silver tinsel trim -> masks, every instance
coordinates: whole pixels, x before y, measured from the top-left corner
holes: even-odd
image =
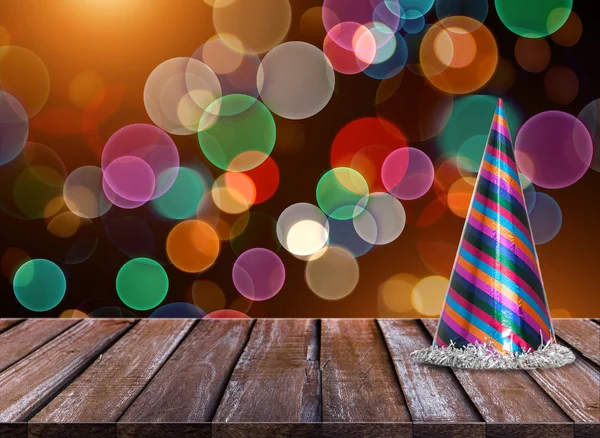
[[[476,369],[521,369],[554,368],[572,363],[575,359],[573,352],[566,347],[556,344],[552,339],[535,350],[519,353],[506,353],[499,352],[490,344],[472,344],[459,348],[451,341],[449,347],[441,347],[433,346],[429,348],[415,351],[411,353],[411,359],[416,362],[459,368]]]

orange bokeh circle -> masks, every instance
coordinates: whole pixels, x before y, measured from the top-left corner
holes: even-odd
[[[166,248],[168,257],[172,264],[177,268],[184,272],[197,273],[204,271],[210,267],[217,259],[220,249],[220,243],[219,238],[215,230],[208,224],[202,221],[194,220],[186,220],[176,225],[170,232],[167,238]]]
[[[423,73],[436,88],[451,94],[466,94],[474,91],[482,87],[493,77],[498,61],[498,48],[494,37],[488,28],[473,18],[462,16],[452,16],[440,20],[429,29],[423,38],[420,49],[420,62]]]

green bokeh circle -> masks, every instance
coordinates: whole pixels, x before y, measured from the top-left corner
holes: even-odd
[[[343,167],[339,167],[330,170],[323,175],[317,184],[316,193],[317,202],[322,211],[329,216],[338,220],[345,220],[352,219],[363,211],[368,199],[369,190],[367,182],[361,174],[354,169]]]
[[[51,309],[57,306],[64,297],[66,290],[66,279],[61,269],[54,263],[45,259],[35,259],[25,262],[17,271],[13,280],[13,286],[15,295],[18,301],[25,307],[30,310],[38,312],[43,312]]]
[[[161,196],[153,200],[151,204],[158,213],[167,218],[172,219],[187,219],[195,216],[199,204],[206,191],[205,185],[200,174],[191,168],[182,167],[168,169],[161,174],[158,179],[158,185],[171,183],[173,180],[173,176],[176,172],[175,180],[169,189]]]
[[[169,282],[168,277],[164,269],[160,264],[153,260],[148,258],[137,258],[131,260],[123,265],[119,271],[116,278],[116,287],[119,297],[125,305],[135,310],[148,310],[157,306],[163,301],[167,294],[169,286]]]
[[[571,12],[573,4],[573,0],[495,0],[496,8],[500,19],[507,28],[517,35],[529,38],[541,38],[549,35],[557,31],[567,20]]]
[[[276,126],[272,115],[264,104],[251,96],[236,94],[231,94],[218,99],[209,106],[201,118],[199,126],[209,126],[198,131],[198,137],[201,149],[211,163],[223,170],[246,171],[258,166],[274,149],[276,134]],[[262,161],[256,160],[243,167],[230,168],[231,162],[243,152],[262,152]]]

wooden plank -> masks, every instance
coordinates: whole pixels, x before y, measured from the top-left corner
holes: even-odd
[[[336,429],[336,425],[326,425],[326,423],[358,423],[353,428],[353,433],[364,434],[369,433],[369,425],[364,423],[395,422],[380,432],[387,436],[412,436],[412,427],[409,414],[384,340],[374,320],[324,319],[321,328],[321,360],[323,425],[328,434]]]
[[[75,319],[66,319],[35,319],[27,320],[0,335],[0,372],[12,365],[55,337],[80,321]]]
[[[320,407],[318,369],[318,330],[317,321],[308,319],[288,320],[258,320],[254,326],[249,340],[232,374],[212,423],[237,422],[299,422],[308,423],[320,421]]]
[[[467,393],[486,422],[486,436],[491,437],[522,436],[544,436],[548,438],[573,437],[573,424],[570,419],[530,376],[527,372],[520,370],[471,370],[455,368],[453,372]],[[422,319],[423,323],[432,336],[434,336],[438,321],[434,319]]]
[[[22,321],[22,319],[0,319],[0,333],[1,333],[14,326]]]
[[[115,344],[103,354],[72,383],[52,400],[49,404],[30,420],[30,430],[33,430],[32,423],[51,423],[116,422],[123,413],[165,362],[191,328],[194,321],[190,319],[148,319],[140,321]]]
[[[118,336],[131,326],[133,320],[96,320],[86,319],[35,351],[0,374],[0,422],[16,422],[25,420],[41,407],[84,369],[98,355],[114,342]]]
[[[423,365],[413,362],[410,358],[410,352],[429,347],[432,343],[432,339],[418,320],[380,319],[378,323],[384,336],[389,351],[413,422],[413,437],[428,437],[435,436],[439,438],[460,436],[477,437],[485,437],[485,423],[450,369],[442,367]]]
[[[248,319],[234,320],[209,319],[200,321],[148,385],[128,409],[119,421],[123,423],[169,423],[192,422],[197,423],[210,422],[215,413],[233,369],[247,341],[253,321]],[[119,430],[128,431],[125,426]],[[207,430],[210,434],[210,423]],[[159,429],[154,428],[157,434]]]
[[[553,319],[553,325],[557,336],[576,349],[583,355],[598,365],[600,365],[600,325],[589,320],[581,319]]]
[[[117,438],[117,427],[116,423],[39,423],[33,424],[29,423],[28,438],[78,438],[82,437],[89,438]]]

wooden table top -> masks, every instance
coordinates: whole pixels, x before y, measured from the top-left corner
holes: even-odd
[[[573,364],[557,369],[525,371],[455,370],[410,362],[409,353],[430,345],[437,321],[433,319],[268,319],[248,320],[126,319],[0,319],[0,436],[66,437],[201,436],[245,437],[261,436],[382,437],[600,437],[600,320],[583,319],[554,319],[554,326],[560,342],[573,348],[578,359]]]

